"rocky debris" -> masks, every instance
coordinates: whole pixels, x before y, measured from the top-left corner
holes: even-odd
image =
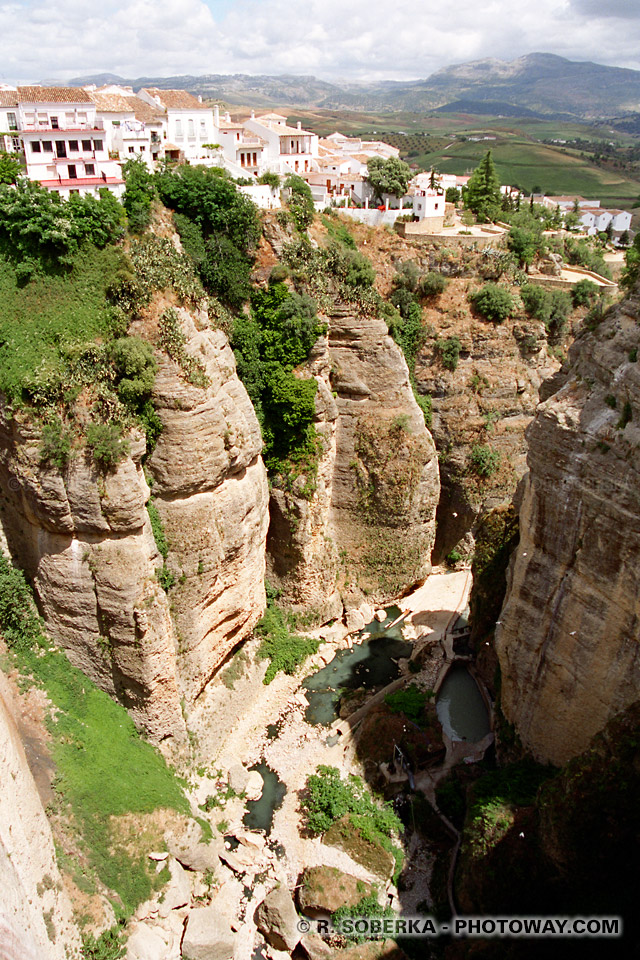
[[[236,794],[240,794],[246,792],[247,785],[250,775],[248,770],[241,763],[236,763],[229,767],[227,774],[228,783],[231,788]]]
[[[335,951],[324,939],[317,934],[309,934],[302,937],[300,941],[300,945],[304,951],[309,960],[330,960],[334,955]]]
[[[126,960],[168,960],[168,942],[161,934],[156,925],[141,921],[137,921],[130,926],[127,942]],[[179,953],[172,955],[179,958]]]
[[[185,870],[177,860],[170,859],[168,864],[171,876],[169,883],[163,892],[163,897],[159,905],[159,915],[162,919],[168,917],[171,911],[189,904],[191,899],[191,884],[188,876]]]
[[[192,871],[203,872],[210,870],[215,873],[220,863],[219,853],[224,850],[223,840],[212,839],[208,842],[204,842],[201,827],[195,821],[190,820],[186,829],[178,836],[173,832],[169,832],[166,837],[168,849],[172,856],[185,868]]]
[[[298,889],[298,901],[300,909],[306,916],[314,917],[331,915],[342,906],[353,907],[372,892],[372,885],[334,867],[317,866],[305,868]]]
[[[232,960],[234,953],[234,938],[227,918],[221,914],[219,909],[214,902],[208,906],[192,909],[188,916],[182,946],[182,954],[183,960]]]
[[[529,432],[528,472],[519,513],[520,541],[508,575],[507,594],[495,638],[501,670],[501,705],[507,719],[514,724],[524,746],[542,760],[562,764],[585,749],[593,736],[616,714],[635,701],[640,684],[637,557],[640,550],[640,510],[637,493],[640,462],[640,365],[636,362],[640,292],[637,288],[630,298],[612,309],[593,331],[584,330],[570,350],[568,367],[555,383],[556,392],[541,404]]]
[[[256,920],[258,928],[272,946],[279,950],[292,951],[299,942],[301,934],[298,928],[298,918],[293,900],[286,886],[280,884],[271,891],[257,909]]]
[[[322,842],[328,846],[333,846],[344,851],[357,863],[361,864],[371,873],[386,880],[393,875],[395,868],[395,860],[393,855],[376,841],[367,839],[351,822],[348,815],[334,823],[322,837]]]
[[[374,615],[376,620],[379,622],[383,622],[386,618],[386,610],[382,609],[377,609],[379,610],[376,610]]]

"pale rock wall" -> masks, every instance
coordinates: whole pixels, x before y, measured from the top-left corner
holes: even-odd
[[[583,751],[610,718],[636,700],[640,681],[640,590],[637,573],[640,542],[640,365],[628,359],[638,347],[640,303],[637,293],[614,310],[593,333],[584,332],[571,349],[568,372],[556,379],[557,391],[541,405],[528,433],[528,469],[520,515],[520,544],[509,575],[506,599],[495,638],[502,674],[502,705],[506,718],[514,723],[524,745],[541,759],[560,764]],[[622,428],[621,417],[627,402],[633,418]]]
[[[23,418],[0,409],[0,522],[12,557],[32,580],[50,634],[67,650],[70,660],[128,708],[137,725],[156,742],[170,737],[179,742],[187,736],[180,701],[197,697],[217,666],[248,633],[264,609],[263,571],[268,514],[266,477],[260,456],[260,430],[248,397],[236,375],[234,357],[222,332],[209,330],[205,316],[178,311],[188,340],[185,348],[200,358],[211,383],[205,390],[191,386],[174,362],[158,351],[159,368],[154,399],[165,429],[147,466],[153,476],[156,505],[165,522],[171,549],[167,565],[176,573],[176,585],[167,596],[154,575],[163,564],[155,544],[146,507],[150,492],[141,465],[145,441],[132,435],[130,455],[106,475],[97,471],[86,451],[77,452],[62,475],[38,463],[39,433]]]
[[[11,691],[7,680],[0,671],[0,957],[4,960],[64,960],[80,950],[80,937],[73,921],[71,905],[64,890],[56,861],[52,833],[26,759],[14,717]]]

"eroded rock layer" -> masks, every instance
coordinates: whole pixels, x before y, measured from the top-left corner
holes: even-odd
[[[268,514],[266,476],[260,456],[260,430],[246,392],[236,375],[233,355],[222,332],[209,329],[205,318],[180,310],[180,322],[187,339],[185,350],[199,359],[210,384],[205,388],[192,386],[176,363],[159,350],[154,401],[164,429],[146,468],[153,479],[154,503],[165,524],[169,549],[167,566],[176,581],[168,596],[156,578],[163,564],[154,540],[146,504],[151,494],[141,465],[146,443],[132,435],[129,455],[111,472],[98,471],[86,449],[78,449],[62,473],[39,462],[39,432],[25,419],[0,410],[0,454],[1,524],[11,556],[32,580],[49,632],[67,651],[72,662],[129,709],[137,724],[153,739],[183,738],[186,730],[179,701],[196,697],[219,664],[250,631],[264,609],[263,571]]]
[[[495,640],[502,672],[502,706],[507,719],[514,723],[523,743],[540,758],[561,764],[584,750],[595,733],[636,699],[640,678],[640,593],[637,570],[640,547],[640,368],[637,362],[639,301],[638,292],[616,308],[591,332],[585,330],[572,348],[567,371],[556,380],[557,391],[541,405],[528,433],[528,469],[520,515],[520,544],[509,577],[506,599]]]

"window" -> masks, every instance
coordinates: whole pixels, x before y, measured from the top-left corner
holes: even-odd
[[[93,146],[95,151],[101,151],[103,148],[103,141],[101,140],[94,140],[93,142]]]
[[[85,152],[91,152],[92,150],[92,141],[90,140],[82,140],[82,150]]]
[[[78,140],[70,140],[69,143],[69,150],[72,151],[78,151],[79,149],[79,144]]]
[[[189,138],[195,138],[195,123],[193,119],[189,119],[188,122],[188,134]]]
[[[71,179],[77,179],[76,165],[69,165],[68,168],[68,178]]]
[[[91,163],[86,163],[85,166],[85,174],[88,176],[94,176],[95,174],[95,165]]]
[[[53,151],[53,145],[52,141],[44,141],[43,140],[42,145],[43,152],[47,152],[52,153]]]
[[[66,158],[67,154],[66,149],[66,142],[61,140],[56,142],[56,156],[59,158]]]
[[[7,117],[8,127],[10,131],[16,130],[18,129],[17,120],[16,114],[12,112],[8,112]]]
[[[182,127],[182,121],[180,120],[176,120],[175,127],[175,132],[176,138],[182,138],[183,134]]]
[[[133,146],[129,146],[128,148],[128,152],[132,155],[135,151],[135,147]]]
[[[41,145],[40,141],[33,141],[31,144],[31,151],[34,153],[40,153],[41,151]]]
[[[51,125],[52,129],[59,129],[59,124],[58,117],[56,116],[52,116],[51,119]]]
[[[146,147],[145,145],[141,145],[140,148],[140,152],[144,152],[146,151]]]
[[[206,134],[206,124],[204,120],[200,120],[200,132],[201,136],[205,136]]]
[[[69,194],[72,195],[80,195],[80,190],[76,189],[70,189]]]

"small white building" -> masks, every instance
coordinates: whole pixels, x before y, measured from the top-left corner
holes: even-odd
[[[230,173],[239,168],[241,176],[256,176],[264,169],[264,151],[267,145],[266,141],[259,135],[245,128],[244,123],[232,121],[228,112],[221,118],[217,104],[214,108],[214,131],[216,142],[220,144],[223,155],[230,165]]]
[[[157,88],[142,88],[137,95],[152,107],[163,111],[166,117],[163,133],[163,144],[164,154],[168,159],[192,161],[210,158],[211,152],[205,145],[216,142],[212,110],[198,98],[183,90],[164,90]]]
[[[96,106],[96,116],[104,122],[109,154],[116,154],[122,162],[140,156],[152,170],[155,161],[164,155],[163,143],[166,120],[165,112],[136,96],[131,88],[110,86],[102,88],[85,88]]]
[[[318,145],[318,137],[313,133],[303,130],[300,121],[295,128],[288,125],[285,117],[274,113],[270,113],[256,118],[253,114],[245,123],[243,127],[264,141],[262,157],[262,170],[268,170],[285,175],[293,173],[303,176],[317,169]]]
[[[98,194],[100,189],[105,187],[119,197],[124,189],[120,165],[109,157],[104,122],[96,117],[96,107],[86,91],[81,88],[26,86],[18,88],[18,124],[24,148],[27,174],[29,178],[65,197],[74,194]]]
[[[16,153],[21,151],[18,123],[18,96],[16,87],[2,85],[0,89],[0,150],[11,153]]]

